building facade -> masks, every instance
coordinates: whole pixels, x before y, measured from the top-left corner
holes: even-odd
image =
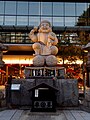
[[[86,2],[82,0],[82,2],[78,0],[79,1],[72,2],[66,1],[68,2],[63,1],[57,2],[51,2],[31,1],[10,1],[2,0],[4,1],[0,1],[0,38],[2,41],[4,45],[8,46],[8,51],[3,53],[3,59],[5,63],[5,64],[4,68],[1,68],[5,71],[6,77],[6,79],[9,73],[10,75],[9,71],[14,71],[13,76],[16,75],[14,76],[20,75],[22,71],[23,65],[28,65],[32,64],[32,57],[33,59],[32,53],[33,55],[32,43],[28,35],[30,31],[34,26],[38,26],[42,20],[46,20],[50,21],[51,24],[54,32],[55,32],[57,36],[59,41],[63,44],[63,43],[67,44],[69,40],[70,43],[76,43],[77,40],[81,40],[83,36],[79,36],[82,34],[84,34],[88,36],[87,42],[89,41],[90,37],[90,4],[87,0]],[[65,37],[67,42],[65,43],[64,39],[63,41],[63,36]],[[64,36],[64,33],[67,32],[66,36]],[[83,31],[83,33],[79,33],[82,31]],[[15,72],[16,70],[16,74]]]

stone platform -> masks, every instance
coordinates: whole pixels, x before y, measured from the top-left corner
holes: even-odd
[[[90,113],[80,110],[74,110],[76,109],[68,110],[56,110],[58,111],[54,113],[50,113],[44,112],[45,113],[41,112],[30,112],[30,110],[21,110],[14,109],[10,110],[5,110],[0,112],[0,120],[90,120]]]
[[[58,91],[56,95],[57,106],[78,106],[78,100],[79,96],[78,91],[78,81],[75,79],[58,79],[60,78],[53,79],[53,77],[32,77],[28,79],[13,79],[12,82],[13,86],[14,84],[17,85],[19,87],[18,85],[20,85],[20,88],[16,89],[12,89],[11,92],[11,104],[15,106],[30,106],[32,105],[32,101],[31,96],[32,98],[32,92],[29,92],[29,88],[30,89],[42,83],[44,83],[50,86],[58,89]],[[6,89],[7,91],[7,86]]]
[[[90,112],[90,87],[85,87],[85,96],[82,102],[82,108],[83,110],[88,111]]]

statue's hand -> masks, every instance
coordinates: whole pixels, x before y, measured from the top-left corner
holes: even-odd
[[[31,31],[30,34],[33,34],[38,31],[38,27],[34,27]]]
[[[49,32],[48,38],[52,39],[53,41],[55,38],[55,33],[51,32],[50,34]]]
[[[34,32],[36,32],[38,31],[38,27],[34,27],[33,31],[34,29]]]

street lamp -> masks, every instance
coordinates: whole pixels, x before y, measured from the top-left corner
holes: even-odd
[[[87,57],[87,59],[88,57],[86,66],[87,74],[87,87],[90,87],[90,42],[84,47],[85,48],[83,49],[88,51]]]
[[[86,88],[86,63],[85,65],[86,61],[85,63],[85,57],[88,52],[87,49],[86,51],[84,47],[82,47],[82,52],[83,64],[82,68],[83,78],[83,86],[84,90],[83,88],[84,92],[84,96],[85,98]]]
[[[6,51],[7,49],[7,47],[3,45],[2,40],[0,40],[0,70],[4,65],[4,61],[2,59],[3,55],[3,51]],[[1,75],[0,73],[0,77],[1,79]]]
[[[85,90],[85,97],[83,101],[83,106],[85,106],[85,108],[90,110],[90,41],[83,49],[88,51],[87,57],[87,59],[88,57],[86,66],[87,74],[87,80]]]
[[[2,48],[2,46],[3,48],[2,43],[0,43],[0,68],[3,67],[4,63],[2,60],[3,53]]]

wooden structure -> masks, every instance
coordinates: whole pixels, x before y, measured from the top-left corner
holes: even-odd
[[[29,91],[32,91],[32,107],[31,111],[42,111],[40,112],[45,111],[51,112],[52,111],[56,111],[56,93],[58,90],[58,89],[43,82],[43,83],[40,84],[30,89]]]
[[[63,67],[26,67],[25,70],[25,78],[33,77],[37,76],[35,77],[39,76],[43,76],[47,77],[48,76],[53,76],[51,77],[56,76],[61,78],[65,78],[65,68]]]

